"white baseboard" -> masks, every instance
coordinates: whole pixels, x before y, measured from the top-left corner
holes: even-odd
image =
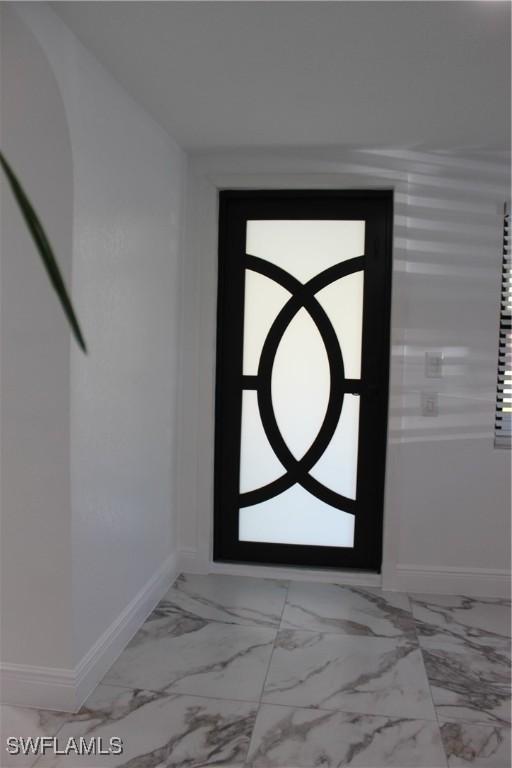
[[[469,596],[480,597],[510,598],[511,592],[511,572],[503,569],[483,569],[479,568],[471,569],[459,567],[443,566],[429,566],[406,564],[397,564],[391,586],[394,590],[417,593],[448,594],[460,594]]]
[[[178,574],[178,566],[176,554],[172,553],[139,592],[99,638],[74,669],[49,668],[14,664],[1,664],[0,669],[0,680],[1,702],[7,704],[61,711],[76,712],[94,689],[174,581]]]
[[[478,597],[502,597],[509,598],[511,593],[511,574],[508,570],[453,567],[449,566],[429,566],[408,564],[388,565],[383,564],[383,575],[354,571],[344,571],[221,563],[213,562],[201,555],[195,550],[188,549],[179,551],[179,570],[184,573],[214,573],[291,580],[305,580],[364,586],[381,586],[384,590],[439,594],[461,594]]]
[[[74,712],[77,708],[75,674],[74,670],[63,668],[54,668],[5,663],[0,666],[0,680],[1,702],[5,704],[43,709]]]

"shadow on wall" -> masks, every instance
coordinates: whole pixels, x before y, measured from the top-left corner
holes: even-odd
[[[499,279],[502,250],[503,203],[507,195],[502,164],[483,155],[472,159],[454,154],[377,150],[375,155],[407,166],[408,194],[395,218],[395,246],[405,249],[395,257],[394,271],[401,281],[401,291],[407,302],[407,327],[398,329],[391,352],[395,371],[401,370],[401,392],[392,392],[390,414],[390,438],[392,442],[425,442],[466,438],[493,440],[498,344],[499,297]],[[421,412],[422,398],[437,395],[437,418],[426,418]],[[427,355],[441,358],[441,367],[438,372],[427,370]]]

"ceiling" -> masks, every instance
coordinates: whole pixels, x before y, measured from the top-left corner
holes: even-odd
[[[183,147],[194,150],[233,147],[325,146],[346,144],[369,145],[425,145],[441,148],[477,146],[507,148],[510,137],[510,6],[509,2],[468,2],[58,2],[51,5],[92,52]]]

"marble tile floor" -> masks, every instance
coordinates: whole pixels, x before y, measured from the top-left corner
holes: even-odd
[[[181,575],[78,713],[71,715],[3,706],[1,712],[2,751],[0,766],[31,768],[192,768],[211,765],[233,768],[341,768],[348,765],[369,768],[451,768],[455,766],[510,768],[510,602],[455,596],[407,595],[366,588],[214,575]],[[101,737],[104,747],[112,736],[123,740],[123,754],[105,756],[9,756],[5,751],[5,736],[57,736],[59,748],[80,737]]]

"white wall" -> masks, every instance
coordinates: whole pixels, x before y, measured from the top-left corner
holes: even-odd
[[[1,280],[1,371],[0,390],[2,394],[1,477],[2,657],[16,663],[28,658],[35,665],[64,666],[71,664],[70,369],[69,335],[59,307],[13,199],[2,176]],[[70,280],[73,236],[73,173],[71,143],[62,97],[46,57],[30,30],[3,4],[1,48],[1,147],[24,183],[48,229],[49,235],[59,255],[64,278]],[[48,617],[54,623],[49,632]]]
[[[176,401],[180,235],[186,156],[169,137],[96,61],[45,3],[1,7],[7,45],[2,48],[7,93],[24,93],[25,122],[34,121],[30,131],[15,130],[17,113],[4,122],[7,149],[18,167],[48,227],[72,285],[73,298],[90,351],[86,358],[70,340],[66,325],[31,250],[22,266],[16,262],[23,256],[6,241],[2,328],[4,474],[10,472],[3,489],[4,546],[13,554],[7,558],[2,608],[12,606],[5,618],[6,637],[2,646],[3,664],[70,668],[75,685],[95,666],[103,668],[138,625],[150,603],[175,572]],[[40,168],[37,158],[67,130],[70,149],[65,188],[46,161]],[[52,82],[54,100],[62,99],[57,136],[47,113],[33,115],[43,76],[46,90]],[[27,424],[21,453],[18,413],[27,421],[33,411],[38,415]],[[13,239],[28,247],[19,221],[12,222]],[[2,113],[10,111],[14,97],[2,100]],[[45,187],[49,179],[54,202],[45,200]],[[56,475],[48,479],[47,464]]]
[[[183,462],[180,473],[180,548],[184,568],[240,571],[244,568],[211,563],[212,518],[216,277],[216,241],[217,189],[243,187],[378,187],[395,189],[394,256],[392,315],[391,385],[382,582],[386,588],[493,595],[507,593],[510,581],[510,453],[493,447],[494,398],[496,383],[497,333],[501,243],[500,218],[508,190],[507,161],[484,153],[436,152],[396,150],[335,149],[318,151],[242,152],[196,155],[191,173],[185,288],[182,346],[183,354],[181,396]],[[444,355],[444,377],[438,382],[424,377],[424,356],[427,349]],[[440,410],[438,418],[425,418],[420,415],[420,392],[437,388]],[[340,579],[375,582],[375,577],[343,575]],[[317,574],[313,577],[333,579],[333,574]]]

